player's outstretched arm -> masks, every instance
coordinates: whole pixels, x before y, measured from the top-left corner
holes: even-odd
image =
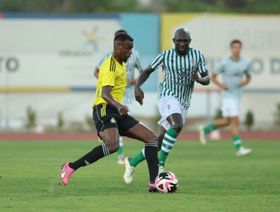
[[[140,88],[143,83],[148,79],[150,75],[154,70],[150,65],[148,68],[143,71],[139,77],[135,86],[135,94],[136,102],[137,100],[140,104],[141,105],[143,104],[144,94],[144,93],[141,88]]]
[[[102,89],[102,98],[106,100],[108,104],[109,104],[115,107],[118,111],[120,115],[126,115],[129,110],[127,106],[121,104],[114,100],[114,99],[111,94],[112,86],[103,86]]]
[[[244,80],[240,82],[239,87],[244,87],[248,85],[251,80],[251,75],[250,74],[246,74],[245,77],[245,79]]]

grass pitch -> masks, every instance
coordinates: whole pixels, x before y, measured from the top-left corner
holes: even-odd
[[[252,141],[246,142],[246,146],[253,148],[254,152],[249,156],[242,158],[235,158],[232,144],[228,142],[213,142],[203,147],[199,143],[191,142],[177,142],[167,161],[167,169],[175,173],[179,179],[179,187],[178,192],[171,194],[147,193],[147,186],[148,175],[146,162],[142,163],[137,169],[134,180],[131,185],[124,185],[122,178],[124,167],[116,164],[116,155],[109,156],[86,168],[82,168],[74,174],[71,183],[66,187],[59,185],[59,171],[61,163],[76,159],[100,143],[94,142],[0,142],[0,211],[112,211],[199,211],[280,211],[280,142],[272,141]],[[130,156],[141,149],[143,145],[137,142],[125,142],[125,153]]]

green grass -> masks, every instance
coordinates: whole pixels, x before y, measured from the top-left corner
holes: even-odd
[[[174,211],[268,211],[280,211],[280,142],[264,142],[249,141],[246,145],[255,149],[252,155],[238,159],[234,155],[233,148],[230,142],[213,142],[205,146],[192,142],[178,142],[170,156],[167,163],[167,168],[175,173],[179,179],[179,189],[177,193],[169,194],[156,194],[147,192],[147,184],[148,176],[146,163],[141,164],[136,171],[134,180],[131,185],[125,185],[122,180],[124,168],[116,163],[116,155],[109,156],[86,168],[82,168],[74,175],[70,184],[66,187],[59,185],[59,168],[62,162],[76,159],[99,143],[93,142],[0,142],[0,211],[115,211]],[[135,142],[126,142],[125,152],[130,155],[142,148],[142,144]]]

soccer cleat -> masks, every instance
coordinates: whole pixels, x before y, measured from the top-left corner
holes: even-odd
[[[75,170],[70,167],[69,164],[70,163],[64,163],[61,167],[60,175],[61,179],[61,180],[65,187],[67,185],[71,177]]]
[[[124,165],[125,163],[125,156],[123,155],[121,156],[119,156],[117,162],[119,165]]]
[[[252,151],[252,149],[248,148],[240,147],[239,150],[236,151],[236,156],[239,157],[249,155]]]
[[[159,166],[158,173],[159,174],[160,174],[165,171],[165,168],[163,166]]]
[[[135,171],[136,170],[135,167],[131,166],[129,162],[129,158],[127,158],[129,157],[125,158],[124,162],[125,168],[125,172],[123,177],[124,181],[126,184],[130,184],[132,182],[133,178],[133,174]]]
[[[205,134],[203,125],[202,125],[200,126],[199,127],[199,140],[202,145],[205,145],[207,143],[206,136]]]
[[[155,183],[151,184],[148,185],[149,192],[154,193],[154,192],[158,192],[157,188],[156,187]]]

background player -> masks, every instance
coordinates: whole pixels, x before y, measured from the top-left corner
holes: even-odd
[[[135,75],[135,69],[136,69],[141,73],[143,69],[142,68],[138,51],[136,51],[133,47],[131,56],[129,58],[126,63],[126,71],[128,80],[124,99],[124,104],[128,106],[128,109],[134,100],[134,86],[136,82]],[[125,160],[124,151],[124,145],[123,138],[124,137],[120,136],[119,143],[119,148],[117,152],[118,160],[117,162],[120,164],[124,164],[124,158]],[[97,65],[97,66],[94,73],[95,77],[98,78],[98,75],[101,64],[109,57],[112,55],[112,52],[107,52],[101,59]],[[126,31],[121,29],[115,32],[114,36],[116,36],[120,34],[127,34],[127,32]]]
[[[231,55],[229,58],[223,59],[215,70],[212,76],[212,80],[222,91],[221,95],[222,97],[222,107],[221,107],[223,118],[215,120],[214,123],[209,124],[205,127],[201,126],[199,130],[200,132],[200,141],[202,144],[206,144],[206,140],[205,135],[213,131],[213,130],[227,126],[231,126],[232,140],[234,146],[236,150],[236,156],[243,156],[248,154],[252,152],[252,150],[248,148],[244,148],[240,137],[238,128],[239,126],[239,106],[241,95],[241,88],[245,86],[250,82],[251,78],[249,71],[249,62],[245,59],[240,56],[241,52],[242,44],[240,40],[234,40],[230,42]],[[218,78],[219,73],[223,75],[223,83]]]
[[[160,86],[160,97],[158,101],[158,108],[161,115],[161,119],[159,122],[161,128],[159,136],[159,141],[162,142],[159,157],[159,172],[164,172],[165,162],[176,141],[177,137],[183,128],[187,113],[190,103],[195,81],[203,85],[208,85],[210,81],[206,64],[203,54],[199,50],[188,47],[191,41],[190,32],[180,27],[175,33],[173,40],[175,47],[166,51],[164,51],[155,58],[150,65],[140,76],[135,88],[135,93],[136,99],[141,105],[143,104],[144,94],[140,87],[157,68],[162,67],[164,74],[164,79]],[[126,158],[125,163],[126,168],[124,176],[124,181],[129,184],[132,180],[132,175],[137,165],[146,158],[143,151],[131,158]]]
[[[96,147],[91,151],[79,159],[77,161],[63,164],[61,171],[61,179],[64,185],[67,185],[73,173],[81,167],[91,164],[104,157],[117,151],[119,144],[119,135],[125,135],[129,137],[137,139],[145,143],[145,153],[150,175],[149,191],[156,191],[154,183],[156,177],[158,173],[157,142],[157,137],[153,132],[127,114],[129,108],[122,103],[127,82],[125,63],[131,54],[131,51],[133,47],[133,40],[127,33],[114,37],[114,48],[113,55],[106,59],[101,66],[98,79],[98,83],[96,93],[96,98],[93,105],[93,116],[98,134],[104,143]]]

